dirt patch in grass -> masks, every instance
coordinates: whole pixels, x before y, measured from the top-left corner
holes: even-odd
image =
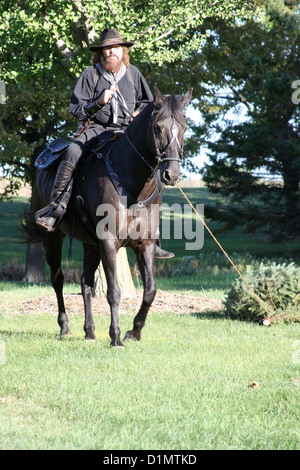
[[[223,306],[222,301],[218,299],[197,296],[190,294],[181,294],[165,292],[158,290],[150,312],[163,313],[188,314],[206,312],[214,312],[222,310]],[[50,313],[57,314],[57,304],[55,295],[34,298],[20,303],[6,306],[6,312],[12,314],[25,314]],[[66,312],[69,314],[82,314],[84,310],[83,300],[81,294],[64,294]],[[142,292],[138,292],[135,297],[122,299],[119,310],[120,314],[137,312],[142,302]],[[92,298],[93,312],[96,315],[110,315],[110,310],[106,298]]]

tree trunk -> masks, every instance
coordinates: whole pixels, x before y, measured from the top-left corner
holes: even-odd
[[[45,252],[44,247],[42,241],[37,243],[28,243],[27,245],[26,262],[24,278],[24,281],[34,283],[45,282]]]
[[[118,279],[121,289],[121,294],[122,298],[134,297],[136,293],[135,287],[132,278],[128,261],[126,248],[121,248],[117,255],[117,271]],[[95,274],[94,293],[96,297],[106,296],[107,289],[107,285],[103,267],[101,262]]]

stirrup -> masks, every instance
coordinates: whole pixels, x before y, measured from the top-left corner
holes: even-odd
[[[57,206],[55,202],[52,202],[43,208],[39,210],[35,213],[35,219],[48,216],[49,213],[53,211],[56,207]]]
[[[51,202],[49,205],[40,210],[35,213],[35,220],[36,224],[46,229],[47,231],[52,232],[56,230],[62,218],[66,212],[66,208],[67,208],[66,204],[63,204],[55,202]]]
[[[51,232],[56,230],[57,226],[58,219],[57,218],[45,216],[46,217],[37,217],[35,220],[36,224],[46,229],[47,231]]]

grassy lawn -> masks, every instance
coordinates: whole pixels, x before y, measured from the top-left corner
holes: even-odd
[[[123,450],[270,449],[299,450],[299,370],[300,352],[298,324],[277,324],[270,327],[230,320],[220,312],[177,315],[172,312],[158,313],[154,311],[149,315],[139,343],[127,343],[125,349],[110,349],[108,333],[110,318],[95,314],[97,342],[84,341],[83,315],[69,314],[69,320],[72,336],[61,340],[55,315],[41,311],[35,314],[8,313],[6,306],[44,295],[54,295],[50,284],[30,285],[20,282],[0,281],[0,449],[108,449]],[[236,275],[211,237],[205,232],[204,247],[199,251],[186,251],[185,240],[163,240],[163,246],[175,252],[176,258],[167,262],[157,262],[157,287],[162,290],[224,299]],[[299,264],[299,243],[270,244],[260,235],[243,234],[240,230],[217,234],[218,224],[208,222],[209,226],[240,269],[244,269],[246,264],[254,264],[265,258],[279,260],[292,259]],[[18,229],[26,198],[18,197],[12,203],[0,202],[0,268],[10,263],[21,264],[25,263],[26,246],[20,243],[22,236]],[[81,268],[82,249],[78,242],[73,242],[73,260],[67,260],[68,244],[66,239],[63,258],[65,268]],[[193,204],[206,203],[212,196],[202,187],[185,189]],[[185,202],[176,188],[167,188],[164,201],[170,205]],[[123,335],[132,325],[132,313],[120,314],[120,324]],[[79,284],[66,284],[65,293],[79,293]],[[135,262],[129,250],[130,265]],[[140,279],[135,279],[137,287],[141,286]]]
[[[86,342],[83,338],[83,316],[76,315],[69,317],[73,335],[61,341],[57,335],[56,316],[42,313],[38,315],[0,316],[0,343],[6,347],[6,361],[0,365],[0,449],[165,449],[297,449],[299,445],[299,390],[294,381],[299,371],[295,349],[298,331],[293,324],[268,328],[224,319],[221,315],[193,315],[153,314],[149,316],[141,343],[127,343],[125,350],[108,348],[109,317],[95,316],[97,342]],[[131,325],[133,316],[125,314],[120,317],[121,328],[124,333]],[[257,381],[258,389],[248,386]]]

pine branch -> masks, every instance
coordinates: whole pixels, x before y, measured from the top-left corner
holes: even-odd
[[[249,103],[247,99],[237,90],[232,86],[230,84],[229,87],[231,89],[235,96],[236,96],[237,100],[246,105],[246,106],[250,112],[253,112],[253,107],[251,103]]]

